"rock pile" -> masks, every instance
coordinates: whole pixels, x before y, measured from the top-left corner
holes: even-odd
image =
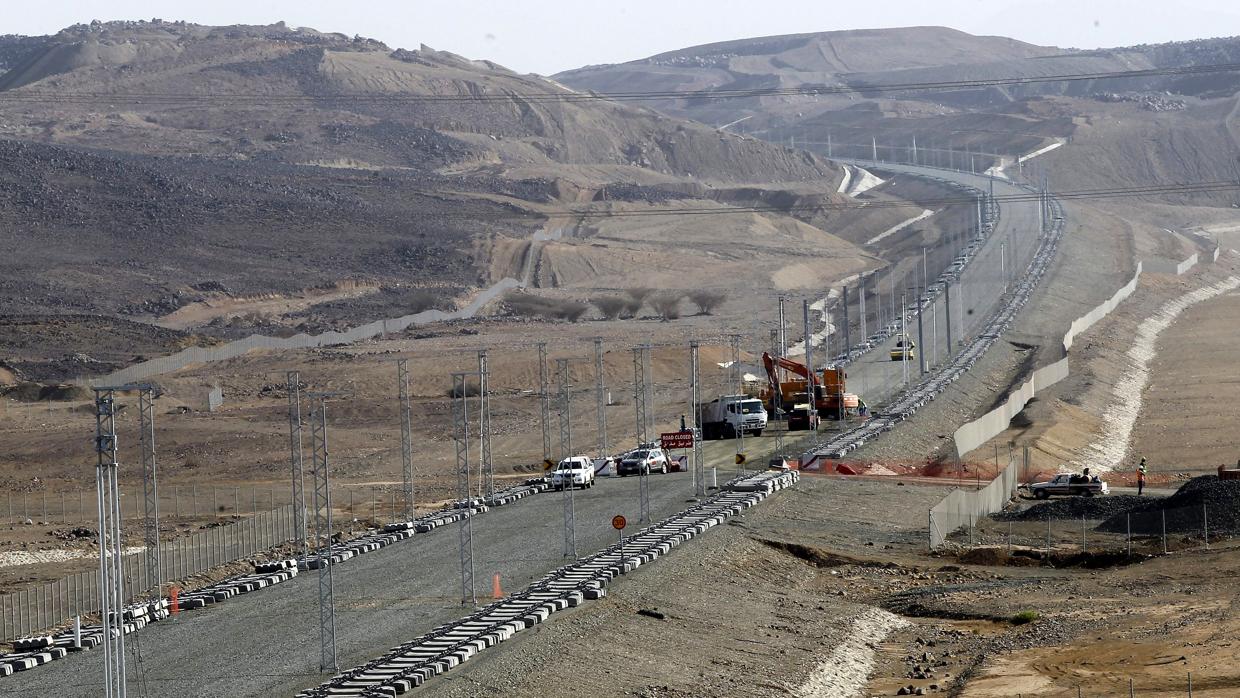
[[[1129,495],[1117,495],[1097,497],[1075,497],[1052,500],[1038,504],[1023,510],[1006,511],[995,514],[992,518],[1001,521],[1042,521],[1064,519],[1074,519],[1101,520],[1125,513],[1143,504],[1147,504],[1155,500],[1149,497],[1140,497]]]
[[[1208,524],[1209,532],[1232,532],[1240,530],[1240,481],[1219,479],[1215,474],[1195,478],[1187,482],[1171,497],[1143,500],[1137,505],[1110,517],[1099,526],[1098,530],[1112,532],[1126,532],[1130,515],[1133,533],[1153,535],[1161,533],[1164,515],[1167,533],[1193,533],[1203,531]]]

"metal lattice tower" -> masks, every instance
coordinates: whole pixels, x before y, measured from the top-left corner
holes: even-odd
[[[157,483],[154,433],[154,392],[152,386],[141,386],[139,390],[139,406],[140,442],[143,467],[143,478],[145,521],[145,562],[148,587],[158,588],[162,581],[162,573],[160,561],[158,488]]]
[[[332,543],[332,517],[329,469],[329,454],[327,436],[326,394],[311,395],[317,398],[318,404],[309,416],[311,432],[314,486],[314,514],[316,554],[319,568],[319,619],[321,646],[320,672],[338,672],[336,658],[334,606],[334,585],[333,566],[330,560],[330,547]]]
[[[486,348],[478,351],[479,397],[479,496],[488,499],[494,497],[494,480],[492,454],[490,439],[491,428],[490,423],[489,374],[488,353]]]
[[[572,457],[571,428],[571,389],[568,359],[557,359],[558,391],[560,438],[560,448],[563,460]],[[564,545],[563,556],[577,558],[575,527],[575,505],[574,501],[575,477],[570,470],[567,482],[561,479],[563,498]]]
[[[402,482],[403,508],[403,517],[405,521],[412,521],[416,516],[413,464],[412,429],[411,422],[412,418],[409,371],[407,359],[402,359],[397,362],[400,418],[401,426]]]
[[[474,581],[474,575],[472,514],[473,510],[470,494],[470,466],[468,397],[466,390],[466,379],[477,373],[453,373],[453,414],[454,424],[453,433],[456,455],[457,487],[458,506],[462,507],[463,516],[459,521],[458,535],[461,576],[461,605],[478,605]]]
[[[595,379],[596,408],[598,435],[598,457],[604,460],[607,456],[608,445],[605,408],[606,404],[603,365],[603,341],[602,337],[595,337],[594,342],[594,357]]]
[[[645,363],[643,359],[643,353],[646,347],[640,346],[633,349],[633,360],[634,372],[633,393],[636,419],[635,423],[636,429],[635,434],[639,445],[647,442],[647,425],[645,388],[646,384],[645,373]]]
[[[306,505],[304,491],[303,466],[304,453],[301,408],[300,375],[298,371],[288,371],[286,377],[289,406],[290,445],[291,461],[292,493],[291,507],[293,512],[294,535],[299,543],[303,555],[308,554],[306,515]]]
[[[729,337],[729,343],[731,366],[730,364],[731,385],[729,390],[736,390],[739,394],[742,388],[741,383],[740,348],[741,335],[732,333]]]
[[[741,335],[732,333],[729,337],[729,346],[731,358],[730,375],[731,384],[727,392],[735,391],[737,395],[743,394],[742,375],[740,364],[740,347]],[[744,450],[744,435],[743,428],[737,428],[735,432],[735,440],[736,454],[742,454]],[[747,469],[744,464],[740,464],[739,469],[743,474]]]
[[[538,344],[539,366],[539,389],[544,461],[550,461],[551,457],[550,412],[550,403],[547,349],[547,344],[543,342]]]
[[[691,364],[690,368],[691,400],[690,408],[693,418],[694,438],[693,443],[694,489],[696,497],[704,497],[706,492],[705,477],[705,471],[702,454],[700,414],[700,406],[701,402],[699,376],[699,353],[700,343],[693,340],[690,344]]]
[[[650,348],[648,344],[634,348],[634,398],[639,446],[646,444],[649,440],[649,358]],[[643,464],[638,473],[639,491],[639,522],[644,523],[650,521],[649,478],[646,468]]]
[[[103,628],[104,664],[104,698],[125,698],[127,690],[124,635],[123,630],[124,570],[121,553],[119,494],[117,481],[118,461],[118,448],[116,432],[115,390],[111,388],[96,388],[96,426],[98,538],[100,567],[99,578],[101,621]]]

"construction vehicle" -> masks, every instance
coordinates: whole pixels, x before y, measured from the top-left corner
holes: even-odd
[[[825,368],[819,373],[811,372],[805,365],[783,357],[777,357],[764,352],[763,362],[768,378],[768,388],[762,392],[761,399],[770,405],[773,412],[779,406],[791,415],[798,405],[812,406],[818,416],[830,419],[840,419],[856,414],[861,401],[857,395],[846,391],[846,372],[839,368]],[[788,381],[779,381],[779,369],[786,370],[802,378]],[[809,399],[812,391],[813,399]],[[798,419],[798,427],[802,421]]]
[[[750,433],[759,437],[768,423],[768,414],[761,400],[745,395],[729,395],[714,399],[710,402],[698,406],[703,441],[724,438],[734,438],[739,434]]]
[[[915,349],[917,344],[906,335],[900,335],[894,348],[890,349],[890,361],[912,361],[916,359]]]

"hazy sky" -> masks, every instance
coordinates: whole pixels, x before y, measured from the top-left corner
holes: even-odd
[[[98,19],[181,19],[208,24],[264,24],[282,20],[292,25],[378,38],[394,47],[417,48],[420,43],[473,58],[487,58],[522,72],[552,73],[586,64],[620,62],[702,43],[753,36],[862,28],[941,24],[972,33],[1010,36],[1036,44],[1092,48],[1240,34],[1240,2],[1233,0],[890,0],[879,2],[843,0],[441,0],[59,0],[23,3],[10,0],[0,21],[0,33],[47,34],[71,24]]]

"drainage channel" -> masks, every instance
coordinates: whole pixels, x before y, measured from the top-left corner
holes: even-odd
[[[351,540],[333,544],[321,554],[313,553],[299,558],[254,563],[254,572],[236,576],[179,596],[176,611],[189,611],[224,602],[236,596],[256,591],[292,579],[300,571],[317,569],[324,564],[337,565],[357,556],[461,520],[464,516],[484,513],[493,507],[503,506],[548,489],[548,485],[539,477],[497,492],[490,498],[456,502],[452,507],[421,516],[411,521],[388,524],[383,529]],[[17,639],[14,643],[14,652],[0,656],[0,678],[46,664],[74,652],[92,649],[102,643],[103,632],[101,624],[82,625],[79,633],[71,629],[52,634]],[[169,618],[173,611],[169,597],[130,605],[123,610],[123,630],[127,634],[140,630],[148,624]]]
[[[1006,302],[992,314],[981,331],[950,361],[910,388],[897,395],[887,406],[864,424],[842,433],[812,448],[801,458],[802,468],[821,458],[839,459],[892,429],[909,418],[922,406],[928,403],[971,368],[1011,325],[1017,314],[1029,300],[1053,260],[1064,229],[1064,217],[1061,203],[1052,197],[1053,221],[1049,231],[1040,236],[1038,247],[1024,274]],[[1034,191],[1031,187],[1019,185]]]
[[[605,596],[609,581],[650,562],[697,535],[756,504],[777,491],[798,482],[798,472],[765,472],[737,479],[725,485],[722,492],[690,508],[641,530],[622,545],[618,543],[552,572],[519,593],[487,605],[466,617],[439,627],[364,664],[344,672],[317,687],[299,693],[297,698],[322,698],[330,696],[387,697],[403,694],[467,661],[481,651],[513,637],[517,633],[547,620],[553,613]]]

